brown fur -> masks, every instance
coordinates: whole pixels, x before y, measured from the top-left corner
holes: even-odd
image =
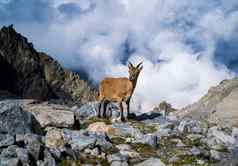
[[[131,96],[133,88],[133,84],[132,83],[129,79],[124,77],[125,78],[105,78],[101,83],[99,89],[100,93],[99,98],[100,102],[102,100],[107,100],[113,102],[120,102],[125,101]]]
[[[101,81],[99,89],[99,96],[98,100],[100,101],[98,113],[98,117],[102,116],[100,114],[100,112],[102,103],[105,102],[104,105],[103,112],[103,116],[105,116],[106,107],[109,101],[110,102],[118,102],[120,105],[121,117],[122,121],[124,119],[123,114],[123,109],[122,102],[126,102],[127,106],[127,116],[129,116],[129,110],[130,100],[135,88],[137,81],[137,79],[143,67],[144,66],[139,66],[143,63],[138,64],[135,68],[130,62],[129,65],[129,78],[124,77],[120,78],[114,78],[108,77]]]

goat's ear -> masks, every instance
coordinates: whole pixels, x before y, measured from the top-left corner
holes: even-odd
[[[140,72],[143,68],[143,67],[142,65],[139,69]]]
[[[141,67],[139,66],[142,65],[143,61],[139,63],[136,67],[137,68]]]

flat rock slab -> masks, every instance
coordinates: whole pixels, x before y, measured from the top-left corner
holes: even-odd
[[[69,107],[68,107],[64,105],[54,104],[50,104],[46,102],[42,103],[36,103],[32,102],[30,103],[26,101],[25,101],[23,105],[24,110],[31,112],[43,128],[50,126],[57,127],[72,127],[74,123],[74,114]]]
[[[9,107],[21,107],[24,111],[29,112],[30,112],[39,123],[42,128],[49,127],[47,126],[60,127],[72,127],[74,123],[74,114],[71,110],[71,108],[64,105],[54,104],[53,104],[46,102],[40,102],[36,100],[28,99],[13,99],[11,100],[5,100],[0,102],[1,105],[5,106],[5,107],[9,105]],[[20,116],[19,116],[17,117],[22,117]]]
[[[70,107],[68,107],[64,105],[55,104],[51,104],[47,102],[38,102],[35,100],[13,100],[18,103],[17,104],[21,105],[24,110],[29,112],[33,114],[33,115],[43,128],[50,126],[59,127],[72,127],[74,123],[74,114],[71,110]]]

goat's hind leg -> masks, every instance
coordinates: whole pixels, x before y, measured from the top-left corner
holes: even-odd
[[[123,110],[123,106],[122,102],[119,103],[120,109],[120,117],[122,122],[125,122],[126,121],[124,115]]]
[[[107,100],[104,101],[103,112],[103,118],[106,118],[107,105],[109,104],[109,101]]]

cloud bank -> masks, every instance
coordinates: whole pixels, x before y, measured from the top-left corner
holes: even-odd
[[[135,63],[142,61],[144,68],[139,78],[135,93],[133,97],[133,110],[139,110],[146,111],[159,104],[160,101],[165,100],[180,108],[197,100],[206,93],[209,87],[215,85],[221,80],[235,76],[236,66],[238,63],[238,50],[236,47],[238,43],[238,0],[202,0],[198,1],[192,0],[132,0],[54,0],[50,1],[46,0],[33,0],[29,1],[19,0],[5,0],[0,3],[0,25],[13,23],[18,31],[29,37],[34,42],[37,49],[47,52],[57,59],[65,66],[74,69],[79,69],[83,70],[89,74],[89,79],[97,83],[106,76],[127,76],[127,65],[128,61]]]

